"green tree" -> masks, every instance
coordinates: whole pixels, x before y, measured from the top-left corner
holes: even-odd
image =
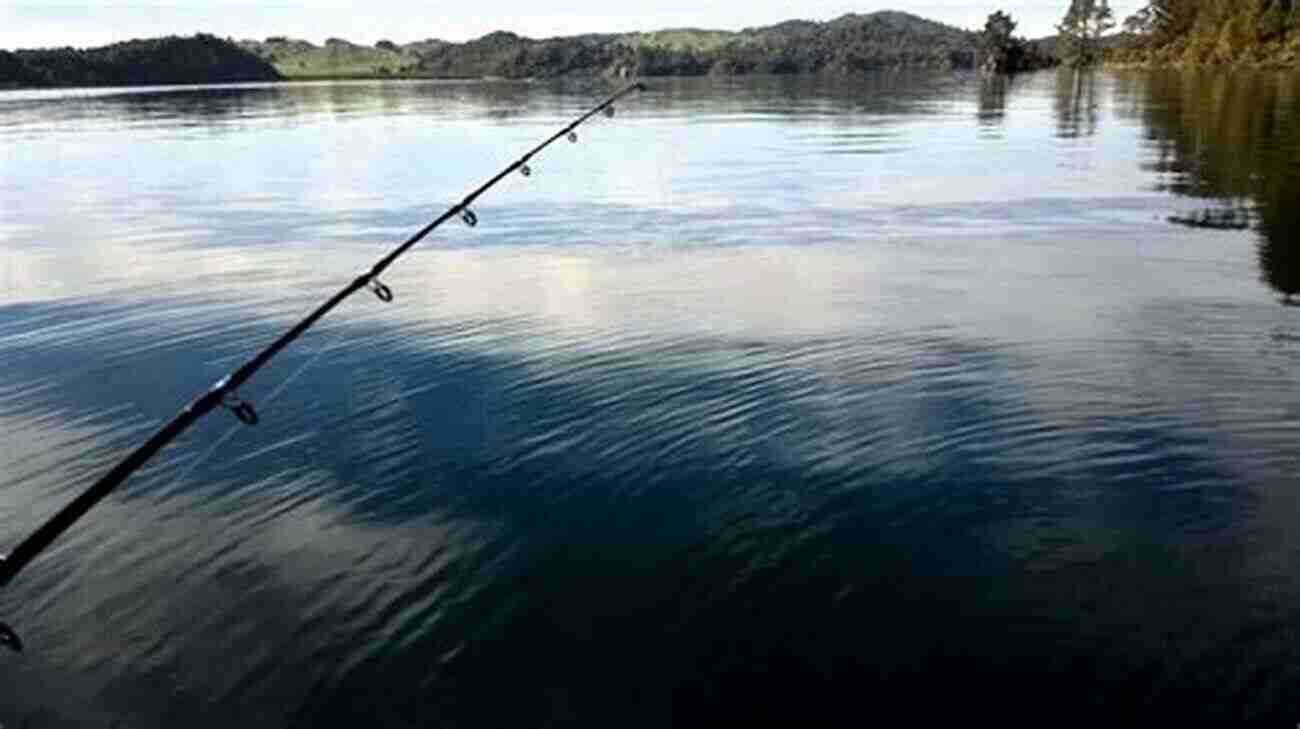
[[[1083,67],[1093,65],[1101,59],[1101,38],[1115,26],[1113,13],[1109,6],[1108,0],[1071,0],[1064,17],[1057,27],[1059,35],[1059,52],[1064,62],[1075,67]]]
[[[1013,35],[1017,24],[1010,15],[999,10],[987,17],[983,31],[979,34],[979,48],[981,55],[981,68],[988,71],[1002,73],[1016,70],[1014,63],[1019,43]]]
[[[1281,38],[1287,32],[1287,11],[1283,6],[1283,2],[1272,2],[1258,17],[1256,24],[1256,31],[1260,41],[1268,41]]]
[[[1166,42],[1175,37],[1186,34],[1195,23],[1204,5],[1203,0],[1148,0],[1150,1],[1125,23],[1127,28],[1130,20],[1136,23],[1135,31],[1153,37],[1159,42]]]
[[[1289,63],[1292,57],[1283,48],[1296,32],[1297,11],[1300,5],[1296,0],[1148,0],[1147,4],[1125,22],[1125,28],[1143,36],[1149,58],[1174,58],[1191,62],[1231,63],[1272,58]]]

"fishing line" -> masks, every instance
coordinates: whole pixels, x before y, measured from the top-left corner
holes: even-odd
[[[275,401],[285,390],[325,354],[335,351],[348,332],[340,330],[329,342],[323,345],[301,365],[261,400],[261,405],[268,405]],[[171,484],[173,488],[179,485],[190,476],[197,467],[206,461],[213,455],[231,438],[243,429],[243,424],[234,424],[213,442],[212,446],[185,466],[185,470],[174,478]]]
[[[92,508],[198,420],[219,407],[227,408],[244,425],[255,425],[261,420],[253,404],[242,399],[237,391],[282,350],[302,336],[327,314],[356,292],[366,288],[383,303],[391,303],[394,298],[394,291],[379,278],[397,259],[448,220],[458,218],[469,227],[475,227],[480,220],[471,207],[477,199],[514,172],[530,178],[534,171],[530,164],[535,156],[560,139],[578,142],[577,128],[599,113],[612,118],[617,100],[645,88],[642,83],[635,83],[619,91],[575,119],[500,171],[375,263],[291,328],[244,363],[214,384],[108,472],[40,526],[8,555],[0,559],[0,586],[4,586]],[[0,643],[18,651],[22,651],[22,641],[9,626],[0,622]]]

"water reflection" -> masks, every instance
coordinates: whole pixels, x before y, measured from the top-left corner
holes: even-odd
[[[500,120],[531,117],[544,112],[568,113],[581,98],[610,92],[612,83],[588,79],[540,83],[415,81],[248,84],[208,87],[162,87],[154,89],[0,93],[0,129],[33,127],[44,133],[98,119],[149,127],[169,127],[174,120],[187,120],[184,125],[218,129],[228,124],[302,117],[345,118],[379,114],[390,116],[414,114],[448,118],[482,118]],[[742,112],[781,115],[784,119],[842,113],[905,113],[922,111],[933,101],[959,99],[966,91],[951,75],[920,71],[902,71],[863,79],[768,77],[752,79],[717,78],[656,80],[650,93],[638,97],[636,108],[687,117],[706,109],[710,115]]]
[[[977,116],[982,127],[998,127],[1004,119],[1006,112],[1009,90],[1013,81],[1012,77],[999,74],[980,74],[978,80]]]
[[[490,83],[473,82],[393,81],[388,82],[344,83],[245,84],[211,87],[164,87],[153,89],[74,91],[60,94],[21,92],[0,95],[0,129],[33,127],[44,133],[60,129],[73,130],[98,120],[145,128],[200,127],[211,132],[233,129],[240,125],[289,119],[343,119],[381,114],[387,116],[414,114],[463,119],[467,116],[502,121],[543,112],[569,113],[569,106],[558,106],[563,96],[547,93],[531,93],[529,84],[508,82]],[[575,95],[583,91],[598,95],[610,87],[598,82],[566,85]]]
[[[1284,303],[1294,303],[1300,288],[1300,142],[1300,77],[1287,73],[1242,71],[1139,74],[1120,77],[1120,93],[1136,102],[1128,106],[1125,113],[1141,120],[1156,150],[1147,168],[1158,175],[1158,188],[1179,195],[1213,202],[1205,208],[1183,217],[1215,224],[1252,224],[1258,236],[1258,258],[1262,280],[1283,296]]]
[[[1250,226],[1250,211],[1242,205],[1237,207],[1209,207],[1200,209],[1191,213],[1170,215],[1167,219],[1170,223],[1192,228],[1219,230],[1247,230]]]
[[[1069,705],[1073,716],[1198,721],[1293,720],[1300,654],[1288,631],[1300,615],[1294,440],[1300,418],[1300,337],[1260,287],[1234,213],[1186,213],[1196,232],[1167,223],[1174,173],[1137,167],[1132,160],[1174,145],[1158,135],[1143,148],[1144,88],[1109,76],[1038,74],[1006,87],[950,74],[883,73],[863,79],[700,79],[665,82],[482,203],[478,228],[444,230],[386,275],[397,301],[352,300],[242,391],[264,417],[255,430],[217,413],[105,504],[0,598],[33,649],[0,692],[0,723],[149,726],[681,726],[747,723],[862,724],[864,700],[883,713],[926,713],[940,685],[954,710],[1036,721]],[[504,160],[590,99],[594,81],[557,84],[323,84],[0,96],[0,276],[0,545],[11,544],[165,417]],[[1212,208],[1256,214],[1258,194]]]
[[[1098,74],[1093,71],[1063,68],[1056,72],[1054,106],[1057,122],[1057,135],[1064,139],[1073,139],[1092,136],[1096,133],[1100,118],[1100,102]]]
[[[1080,681],[1111,695],[1177,700],[1209,686],[1196,681],[1130,686],[1074,666],[1104,648],[1136,662],[1161,660],[1168,640],[1190,649],[1218,632],[1194,620],[1208,588],[1220,621],[1242,620],[1251,589],[1231,555],[1186,554],[1153,534],[1209,534],[1220,548],[1237,549],[1236,522],[1255,498],[1224,486],[1236,477],[1219,435],[1201,430],[1179,391],[1212,370],[1205,361],[1111,344],[1107,372],[1058,347],[1042,358],[958,334],[843,325],[809,310],[787,323],[756,313],[748,327],[710,325],[751,305],[746,296],[705,307],[707,293],[683,284],[703,273],[692,257],[583,274],[539,257],[520,263],[504,255],[444,286],[471,288],[477,279],[518,291],[513,302],[485,294],[439,316],[350,327],[349,345],[309,368],[256,434],[242,430],[229,449],[192,470],[179,452],[80,530],[22,590],[35,604],[16,610],[42,648],[34,672],[84,702],[67,708],[40,686],[13,701],[56,707],[65,719],[92,704],[115,716],[155,723],[165,710],[205,725],[408,723],[436,717],[457,725],[510,725],[535,715],[566,715],[585,724],[638,700],[649,704],[632,725],[708,723],[763,714],[794,717],[811,697],[834,720],[849,686],[867,686],[880,703],[943,679],[968,703],[1010,681],[1030,685],[1045,656],[1027,630],[1067,657],[1037,689],[1062,698]],[[17,414],[58,425],[58,413],[96,413],[123,397],[171,399],[223,342],[210,338],[123,362],[133,372],[158,359],[170,363],[135,392],[65,387],[7,402]],[[865,307],[862,282],[820,286],[765,251],[709,264],[708,281],[762,283],[773,301],[813,302],[826,287]],[[1110,387],[1130,368],[1162,372],[1140,427],[1086,390]],[[92,423],[34,434],[60,452],[115,445]],[[1145,606],[1156,599],[1197,629],[1146,645]],[[570,298],[556,303],[565,328],[528,316],[527,283],[537,277]],[[169,302],[137,313],[150,323],[113,343],[135,353],[167,329]],[[25,383],[62,365],[38,340],[15,354]],[[632,304],[622,323],[582,318],[602,301]],[[1221,384],[1258,375],[1248,361],[1215,377]],[[79,311],[42,312],[52,326],[75,326]],[[85,337],[76,353],[92,359],[109,341]],[[228,425],[214,421],[193,438],[207,444]],[[428,261],[414,278],[433,280],[447,262]],[[693,290],[700,307],[676,313],[679,294]],[[1188,330],[1157,310],[1148,325]],[[734,273],[771,266],[789,269],[780,277]],[[9,489],[28,496],[45,483],[42,476]],[[801,334],[788,327],[799,319],[827,327]],[[808,663],[834,664],[828,684]],[[823,268],[834,276],[852,267],[842,258]],[[1087,458],[1061,460],[1062,448]],[[981,656],[1004,656],[992,669]]]

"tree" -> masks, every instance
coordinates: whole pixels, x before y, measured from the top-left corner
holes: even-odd
[[[1285,34],[1287,27],[1287,15],[1281,2],[1273,2],[1259,15],[1256,23],[1258,36],[1261,41],[1267,41],[1279,38]]]
[[[1128,55],[1139,60],[1175,61],[1195,63],[1232,63],[1256,61],[1274,62],[1288,65],[1294,62],[1294,48],[1300,29],[1300,0],[1146,0],[1146,4],[1124,23],[1126,29],[1140,36],[1142,44]]]
[[[1177,36],[1185,34],[1192,28],[1205,4],[1202,0],[1149,0],[1147,4],[1124,22],[1126,30],[1150,37],[1158,43],[1165,43]]]
[[[985,26],[979,37],[979,46],[982,60],[980,65],[983,70],[994,72],[1006,72],[1015,70],[1012,63],[1018,43],[1013,34],[1018,24],[1007,14],[1000,10],[988,16]]]
[[[1060,35],[1060,50],[1062,60],[1075,67],[1092,66],[1100,60],[1100,39],[1116,25],[1108,0],[1071,0],[1069,8],[1057,29]]]

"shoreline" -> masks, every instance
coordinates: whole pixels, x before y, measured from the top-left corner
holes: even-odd
[[[1300,63],[1246,62],[1233,63],[1157,62],[1127,61],[1108,61],[1101,64],[1102,69],[1113,70],[1172,71],[1272,71],[1300,71]]]
[[[591,73],[552,77],[529,77],[511,78],[499,76],[436,76],[401,74],[376,75],[352,74],[293,76],[276,79],[225,80],[148,84],[4,85],[0,85],[0,93],[26,91],[95,90],[144,88],[155,89],[189,87],[231,87],[247,85],[302,84],[344,82],[421,82],[533,84],[546,82],[620,80],[605,74]],[[1118,60],[1102,62],[1097,68],[1112,71],[1270,71],[1277,72],[1300,71],[1300,63],[1264,62],[1218,63],[1166,62]],[[810,73],[776,74],[705,74],[689,76],[674,75],[645,78],[689,78],[802,77],[845,77],[843,73],[821,71]],[[947,69],[918,65],[872,69],[868,72],[881,72],[905,70],[930,71],[946,70],[971,72],[980,75],[998,75],[971,68],[955,67]],[[1015,75],[1068,68],[1064,65],[1017,71]]]

